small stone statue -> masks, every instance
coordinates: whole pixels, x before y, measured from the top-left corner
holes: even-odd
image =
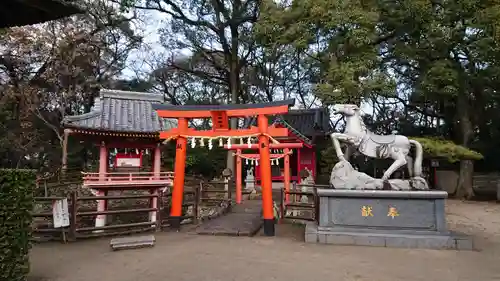
[[[225,191],[226,191],[225,195],[226,199],[229,198],[229,192],[228,194],[229,188],[229,180],[232,176],[232,170],[229,168],[227,168],[223,170],[222,175],[224,179],[225,184],[224,187]]]
[[[305,169],[301,171],[301,176],[302,178],[300,184],[307,185],[314,185],[314,181],[312,173],[313,172],[306,167]],[[308,203],[309,199],[307,195],[302,195],[300,201],[303,203]],[[301,189],[302,192],[308,192],[310,189],[310,187],[308,186],[302,186]]]
[[[245,189],[251,192],[252,193],[256,193],[255,186],[255,178],[253,173],[253,169],[251,166],[247,171],[247,175],[245,179]]]

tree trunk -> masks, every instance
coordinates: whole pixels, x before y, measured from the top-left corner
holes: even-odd
[[[460,199],[470,199],[474,196],[473,183],[473,172],[474,174],[473,161],[471,160],[460,160],[460,170],[457,184],[457,188],[455,196]]]
[[[469,103],[468,97],[464,92],[457,97],[457,111],[459,124],[459,130],[461,139],[461,143],[464,147],[468,147],[472,138],[474,134],[470,118]],[[474,196],[473,183],[473,162],[470,160],[461,160],[460,165],[460,169],[456,192],[456,197],[460,199],[470,199]]]
[[[229,76],[230,96],[230,100],[231,104],[238,104],[240,85],[239,80],[240,70],[238,50],[239,46],[238,30],[238,26],[231,26],[231,53],[229,65],[229,69],[230,71]],[[236,161],[232,151],[228,149],[226,168],[229,168],[234,174],[235,170],[235,165]],[[238,118],[232,118],[230,121],[230,129],[238,129]],[[231,139],[232,143],[234,143],[234,139]]]

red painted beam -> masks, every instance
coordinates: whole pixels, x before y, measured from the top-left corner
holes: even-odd
[[[196,137],[213,138],[217,138],[221,136],[225,137],[240,138],[259,134],[259,131],[257,127],[253,127],[249,129],[225,130],[197,130],[190,128],[182,132],[178,128],[174,128],[167,131],[160,132],[160,139],[166,139],[180,136],[189,137]],[[287,128],[277,128],[272,126],[268,128],[267,134],[274,137],[287,137],[289,133]]]
[[[303,143],[282,143],[276,144],[272,143],[268,145],[270,149],[275,149],[294,148],[301,148],[303,147]],[[234,150],[241,149],[259,149],[259,148],[258,144],[251,144],[250,147],[246,144],[232,144],[229,148],[228,145],[224,145],[225,150],[226,149]]]
[[[260,154],[245,154],[243,153],[239,155],[243,157],[244,158],[245,158],[260,159]],[[270,155],[272,159],[284,156],[286,154],[270,154]]]

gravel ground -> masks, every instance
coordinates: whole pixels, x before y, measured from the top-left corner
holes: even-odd
[[[324,281],[328,280],[405,281],[419,280],[432,281],[445,281],[452,280],[477,281],[500,280],[500,204],[481,202],[463,202],[450,200],[447,205],[449,228],[474,235],[479,251],[446,251],[415,249],[400,249],[304,244],[303,239],[303,227],[294,225],[278,225],[276,237],[223,237],[201,236],[184,233],[160,233],[156,235],[157,241],[155,248],[111,252],[109,248],[109,239],[88,240],[66,245],[55,243],[35,245],[31,253],[32,269],[30,281],[136,281],[141,280],[156,281],[173,280],[177,281],[190,280],[205,281],[228,280],[259,280],[266,281],[271,280]]]

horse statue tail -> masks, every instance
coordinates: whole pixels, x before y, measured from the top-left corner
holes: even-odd
[[[414,163],[414,177],[421,177],[422,175],[422,168],[423,154],[423,150],[422,146],[418,141],[414,140],[409,140],[410,144],[414,145],[416,149],[416,155]]]

